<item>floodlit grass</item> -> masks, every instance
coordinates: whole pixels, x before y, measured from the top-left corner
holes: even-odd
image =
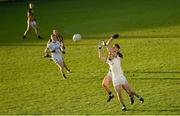
[[[180,0],[129,0],[115,0],[111,1],[105,0],[90,1],[78,0],[74,1],[70,0],[44,1],[35,1],[35,14],[40,27],[41,33],[44,38],[43,40],[38,40],[33,32],[28,35],[26,40],[21,40],[23,32],[26,27],[26,18],[27,2],[9,3],[0,3],[0,14],[1,18],[0,27],[0,93],[0,114],[28,114],[32,115],[37,114],[76,114],[91,115],[95,114],[104,115],[154,115],[176,115],[180,114],[180,85],[180,25],[179,16],[180,9]],[[108,70],[108,65],[98,60],[97,44],[103,37],[107,38],[114,33],[120,33],[122,37],[112,43],[120,43],[124,57],[123,62],[123,68],[126,76],[130,84],[139,94],[143,96],[145,100],[144,104],[140,104],[136,98],[134,105],[130,105],[128,97],[125,91],[123,94],[127,108],[127,112],[122,112],[116,96],[110,103],[106,103],[107,96],[101,86],[101,82]],[[43,57],[43,52],[51,31],[55,27],[59,28],[65,37],[66,53],[64,56],[65,61],[72,71],[72,73],[66,75],[70,78],[63,80],[55,63]],[[83,36],[82,41],[74,43],[71,38],[74,33],[79,33]],[[112,84],[110,86],[114,93],[113,87]]]

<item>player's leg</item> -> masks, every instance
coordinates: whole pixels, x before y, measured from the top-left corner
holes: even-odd
[[[112,77],[108,76],[105,76],[102,82],[102,86],[107,93],[111,93],[111,91],[108,86],[111,81],[112,81]]]
[[[102,86],[107,93],[108,93],[108,97],[107,102],[110,102],[113,97],[114,99],[114,96],[109,88],[109,86],[108,86],[111,81],[112,81],[112,77],[110,75],[106,75],[103,80],[102,82]]]
[[[122,106],[122,111],[125,111],[126,109],[126,107],[124,103],[122,95],[121,84],[118,84],[114,86],[115,90],[117,94],[118,98],[119,101]]]
[[[64,65],[63,61],[61,61],[57,63],[58,66],[63,77],[64,79],[68,78],[65,76],[64,69]]]
[[[39,33],[39,28],[36,26],[34,29],[36,34],[39,39],[41,39],[41,37]]]
[[[132,93],[132,92],[128,86],[126,85],[128,84],[122,84],[122,87],[128,94],[132,105],[134,102],[134,93]]]
[[[67,66],[65,62],[63,60],[64,66],[64,67],[67,71],[69,74],[71,71]]]
[[[33,27],[38,38],[41,39],[42,39],[42,38],[39,33],[39,28],[36,22],[34,20],[33,22]]]
[[[27,34],[31,29],[30,22],[27,22],[27,27],[24,33],[23,38],[24,39],[25,39]]]
[[[131,102],[132,105],[134,102],[134,96],[136,96],[141,102],[142,104],[144,101],[144,99],[133,90],[128,83],[128,82],[125,83],[121,86],[126,90],[129,95]]]

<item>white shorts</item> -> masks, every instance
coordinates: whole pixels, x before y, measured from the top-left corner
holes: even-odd
[[[59,63],[63,61],[63,59],[61,55],[53,55],[52,58],[55,63]]]
[[[120,84],[121,84],[121,85],[126,83],[127,82],[126,77],[122,74],[120,75],[116,75],[112,77],[112,81],[114,86],[116,86]]]
[[[32,21],[28,22],[29,27],[36,28],[37,26],[36,21]]]

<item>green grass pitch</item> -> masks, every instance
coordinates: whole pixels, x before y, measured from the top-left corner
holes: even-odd
[[[180,115],[180,6],[180,0],[87,0],[38,0],[34,2],[35,16],[37,20],[43,40],[38,40],[33,32],[29,33],[26,40],[22,40],[22,36],[26,27],[26,14],[28,6],[28,2],[13,2],[15,3],[0,2],[0,93],[0,114],[28,114],[32,115],[39,114],[61,114],[104,115]],[[134,105],[130,105],[128,96],[124,91],[123,94],[128,111],[122,112],[116,96],[110,103],[106,103],[107,96],[101,87],[101,83],[108,70],[108,65],[100,61],[98,58],[97,44],[103,38],[107,38],[115,33],[120,33],[121,38],[112,42],[121,44],[123,56],[124,54],[123,65],[125,75],[131,85],[139,94],[143,96],[145,100],[144,104],[140,104],[136,98]],[[65,61],[72,71],[72,73],[67,75],[70,79],[63,80],[55,63],[43,57],[43,52],[53,28],[58,28],[65,38],[66,54],[64,55]],[[82,36],[82,41],[75,43],[72,40],[72,35],[79,32]],[[114,93],[113,87],[112,84],[110,86]]]

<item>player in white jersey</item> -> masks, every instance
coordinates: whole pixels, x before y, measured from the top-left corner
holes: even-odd
[[[51,37],[51,42],[48,42],[50,43],[46,46],[50,49],[52,57],[52,58],[56,64],[57,64],[60,69],[60,71],[62,75],[64,78],[64,79],[68,78],[65,76],[64,69],[64,68],[69,72],[71,71],[69,70],[64,62],[60,49],[60,42],[58,40],[56,35],[54,34],[52,34]]]
[[[39,35],[39,29],[36,22],[35,17],[34,19],[33,5],[31,2],[29,5],[29,8],[27,14],[27,28],[25,32],[24,31],[23,39],[25,39],[28,32],[33,28],[34,29],[36,34],[39,39],[43,38]]]
[[[55,34],[57,38],[60,43],[60,49],[63,54],[65,54],[65,47],[62,35],[60,34],[59,33],[56,29],[53,29],[52,35],[53,34]],[[46,47],[44,51],[44,57],[50,57],[51,59],[51,54],[50,53],[52,52],[50,52],[48,47]],[[51,38],[47,43],[48,45],[51,41]]]
[[[112,83],[112,73],[110,69],[109,69],[108,73],[107,73],[102,82],[102,86],[107,93],[108,93],[108,97],[107,102],[110,102],[113,97],[114,99],[114,96],[111,91],[108,85],[110,84],[111,81]],[[114,35],[106,42],[103,40],[101,44],[105,46],[107,49],[108,50],[110,50],[112,40],[119,37],[119,36],[120,35],[116,34]]]
[[[112,48],[110,45],[111,41],[114,39],[118,38],[119,36],[120,35],[116,34],[114,36],[109,39],[107,43],[104,43],[104,46],[105,44],[107,49],[109,53],[107,60],[103,55],[102,50],[101,51],[102,45],[98,45],[99,49],[99,58],[109,64],[111,72],[109,72],[107,76],[104,78],[103,83],[107,83],[104,85],[103,86],[108,93],[109,91],[109,101],[114,97],[112,93],[108,87],[107,86],[112,79],[113,85],[114,87],[118,97],[118,99],[122,106],[122,111],[125,111],[126,109],[126,107],[123,100],[122,96],[121,87],[128,93],[131,99],[131,104],[135,103],[134,102],[134,96],[138,97],[138,99],[142,102],[144,102],[144,99],[140,96],[135,93],[130,87],[126,78],[123,73],[122,66],[121,68],[122,55],[119,51],[120,47],[118,44],[114,44]]]

